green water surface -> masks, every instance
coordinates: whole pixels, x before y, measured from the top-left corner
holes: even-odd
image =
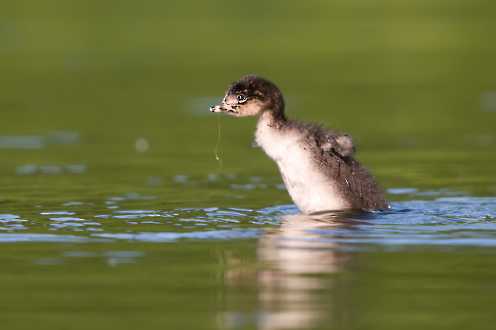
[[[2,3],[0,11],[0,322],[3,329],[493,329],[496,282],[495,242],[496,146],[496,3],[487,0],[271,1],[44,1],[21,0]],[[358,157],[388,190],[395,209],[416,209],[415,217],[406,211],[382,226],[375,241],[374,219],[367,221],[367,226],[329,223],[322,227],[312,219],[278,217],[295,213],[274,164],[258,149],[252,147],[254,119],[235,119],[209,114],[208,105],[219,100],[228,84],[247,72],[260,74],[276,82],[285,93],[288,116],[321,123],[352,134],[358,146]],[[439,199],[469,197],[466,204],[437,207]],[[407,204],[415,199],[435,203],[422,206]],[[214,157],[220,127],[219,162]],[[424,236],[435,226],[437,236]],[[413,227],[423,239],[409,235]]]

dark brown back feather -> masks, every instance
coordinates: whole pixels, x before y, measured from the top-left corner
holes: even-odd
[[[305,134],[305,143],[312,152],[318,165],[323,172],[336,183],[336,186],[355,209],[363,209],[367,210],[378,209],[387,209],[388,205],[384,197],[384,193],[368,170],[361,165],[353,156],[354,146],[350,145],[353,150],[349,150],[350,146],[343,146],[338,142],[340,137],[345,136],[345,134],[323,128],[320,124],[304,123],[292,120],[288,120],[283,127],[286,129],[295,129]]]

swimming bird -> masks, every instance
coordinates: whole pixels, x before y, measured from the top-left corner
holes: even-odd
[[[211,112],[224,113],[237,117],[258,116],[255,137],[255,141],[277,165],[288,193],[301,212],[309,214],[318,212],[348,210],[352,209],[367,210],[387,209],[389,207],[382,190],[373,177],[354,157],[355,147],[351,136],[324,128],[320,125],[288,119],[285,113],[285,103],[281,90],[271,81],[255,75],[246,75],[230,85],[221,102],[217,105],[209,107]]]

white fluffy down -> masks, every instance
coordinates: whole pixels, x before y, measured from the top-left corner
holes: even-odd
[[[265,119],[262,115],[258,123],[256,133],[256,142],[266,153],[271,158],[277,163],[286,187],[292,199],[299,209],[304,213],[311,213],[320,211],[337,210],[341,210],[349,208],[350,206],[336,188],[333,182],[320,171],[309,150],[305,147],[303,134],[296,130],[281,130],[271,127],[269,118]]]

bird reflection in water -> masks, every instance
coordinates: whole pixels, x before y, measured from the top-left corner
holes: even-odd
[[[224,283],[226,287],[225,308],[218,321],[226,329],[253,327],[260,329],[302,329],[318,327],[329,322],[343,323],[348,316],[338,311],[339,305],[334,303],[338,299],[341,306],[348,298],[347,277],[338,275],[351,261],[351,254],[346,252],[343,246],[339,246],[335,239],[341,230],[355,230],[358,224],[363,224],[364,220],[357,220],[354,214],[340,212],[309,215],[300,214],[284,216],[279,227],[261,236],[257,243],[257,253],[255,265],[230,255],[225,256],[226,269],[224,275]],[[256,300],[255,305],[252,300]]]

